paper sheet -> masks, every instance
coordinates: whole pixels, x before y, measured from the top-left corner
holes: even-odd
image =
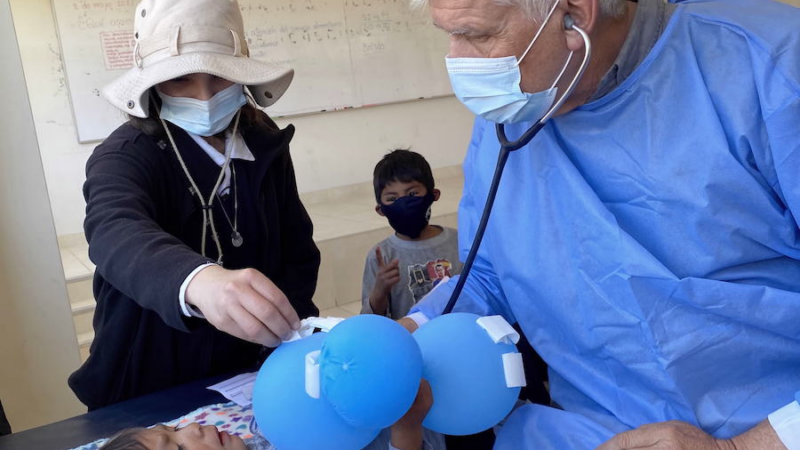
[[[240,406],[249,406],[252,402],[253,388],[258,372],[253,372],[239,375],[206,388],[218,392],[226,398]]]

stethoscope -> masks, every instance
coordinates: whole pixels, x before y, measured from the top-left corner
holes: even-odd
[[[504,124],[497,123],[496,128],[497,136],[501,147],[492,181],[479,224],[469,252],[457,283],[443,312],[444,315],[452,312],[471,270],[481,244],[491,213],[503,172],[510,153],[525,147],[538,133],[572,93],[586,70],[591,54],[591,43],[587,33],[577,26],[574,21],[569,15],[564,15],[564,25],[566,29],[572,29],[579,33],[584,40],[585,52],[583,60],[575,76],[565,92],[543,117],[532,126],[517,140],[511,141],[507,138]]]

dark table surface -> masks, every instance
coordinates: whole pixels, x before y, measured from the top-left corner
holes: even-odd
[[[9,435],[0,437],[0,450],[65,450],[89,443],[101,438],[108,437],[126,428],[148,426],[177,418],[199,407],[228,401],[217,392],[206,389],[206,387],[236,375],[232,374],[197,381],[109,406],[75,417],[51,424]]]

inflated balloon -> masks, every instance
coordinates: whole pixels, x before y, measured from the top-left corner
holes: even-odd
[[[353,426],[379,429],[391,426],[407,412],[413,403],[420,385],[422,373],[422,357],[415,339],[399,324],[385,317],[376,315],[363,315],[350,318],[336,325],[327,335],[319,361],[322,395],[329,401],[344,420]]]
[[[422,425],[432,430],[451,435],[465,435],[474,434],[492,427],[497,424],[510,413],[517,400],[521,388],[525,383],[521,357],[514,344],[520,337],[501,316],[482,317],[465,313],[453,313],[441,316],[422,325],[413,335],[422,351],[424,367],[423,376],[431,385],[434,403]]]
[[[300,340],[283,344],[272,353],[260,369],[253,389],[253,410],[258,425],[262,433],[273,445],[282,450],[304,450],[313,449],[336,450],[360,450],[377,436],[381,429],[360,429],[352,426],[344,421],[327,401],[318,395],[319,391],[312,374],[306,377],[307,367],[313,367],[313,364],[307,364],[307,359],[311,362],[321,349],[327,333],[317,333]]]

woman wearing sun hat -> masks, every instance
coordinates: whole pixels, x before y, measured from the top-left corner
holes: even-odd
[[[299,319],[319,313],[313,302],[320,255],[312,239],[312,224],[300,201],[288,145],[295,131],[292,125],[282,130],[256,106],[265,107],[277,101],[289,86],[293,73],[250,59],[239,7],[236,0],[143,0],[135,10],[135,66],[104,89],[102,95],[131,118],[95,149],[87,164],[84,192],[87,203],[85,227],[90,257],[96,265],[94,292],[97,303],[94,319],[95,336],[88,360],[68,380],[79,399],[92,409],[194,380],[238,370],[256,369],[269,350],[299,326]]]

